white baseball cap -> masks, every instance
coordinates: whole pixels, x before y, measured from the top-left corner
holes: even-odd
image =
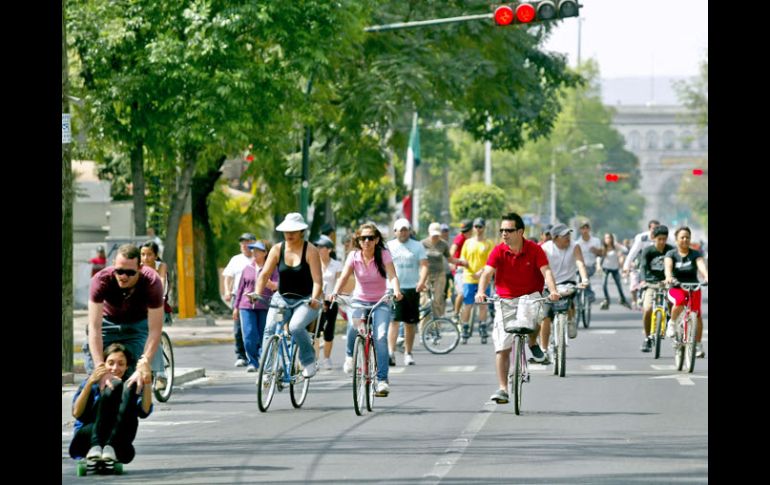
[[[409,221],[405,218],[401,218],[397,220],[396,220],[394,224],[394,231],[398,232],[399,231],[403,228],[411,229],[411,225]]]
[[[429,225],[428,232],[429,232],[429,236],[441,236],[441,224],[437,222],[434,222]]]

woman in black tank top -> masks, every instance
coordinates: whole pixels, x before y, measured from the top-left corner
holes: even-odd
[[[315,356],[312,341],[306,327],[316,319],[322,303],[322,276],[320,258],[317,248],[304,240],[304,231],[308,227],[299,213],[290,213],[275,229],[284,233],[285,242],[272,246],[262,271],[256,283],[254,292],[260,295],[270,275],[277,266],[279,274],[279,291],[271,297],[274,304],[283,301],[291,305],[304,298],[311,297],[310,302],[299,306],[292,310],[287,310],[284,315],[289,322],[289,330],[298,345],[300,361],[304,368],[303,375],[308,378],[316,373]],[[274,315],[276,311],[272,308],[268,311],[263,343],[263,348],[275,332]]]

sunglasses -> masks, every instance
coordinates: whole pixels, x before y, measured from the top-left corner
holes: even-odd
[[[486,226],[482,225],[474,225],[474,228],[483,228]]]
[[[361,236],[357,239],[360,241],[373,241],[378,237],[374,235],[364,235],[366,236]]]
[[[137,270],[129,269],[124,269],[118,268],[114,270],[115,273],[119,275],[126,275],[130,277],[134,276],[137,274]]]
[[[501,234],[506,233],[512,233],[517,231],[519,229],[513,228],[502,228],[498,230]]]

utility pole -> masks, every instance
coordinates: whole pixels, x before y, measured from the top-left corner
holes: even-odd
[[[62,248],[61,293],[62,311],[61,315],[62,335],[62,372],[73,372],[73,348],[74,344],[73,325],[73,200],[73,181],[71,165],[71,137],[69,105],[68,65],[66,45],[66,28],[65,19],[66,1],[62,1],[61,10],[62,33],[61,38],[62,80],[62,153]]]
[[[484,174],[484,178],[485,184],[489,186],[492,184],[491,169],[491,141],[487,140],[485,143],[485,157]],[[486,123],[486,130],[488,134],[491,129],[491,121],[490,117],[488,117]]]

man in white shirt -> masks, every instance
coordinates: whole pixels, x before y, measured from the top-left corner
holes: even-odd
[[[633,243],[625,260],[623,267],[623,276],[627,276],[631,273],[629,284],[631,296],[631,303],[633,308],[638,308],[637,295],[640,284],[639,266],[638,257],[643,249],[654,244],[653,230],[659,226],[660,222],[656,220],[650,220],[648,223],[648,230],[637,234],[634,238]]]
[[[596,270],[596,261],[598,256],[602,256],[603,251],[601,241],[596,236],[591,236],[590,229],[590,222],[584,221],[580,226],[580,237],[578,237],[576,242],[580,246],[589,279],[589,283],[586,289],[588,298],[592,304],[595,300],[595,295],[590,284],[590,279],[594,274]]]
[[[240,248],[241,252],[231,258],[228,264],[223,271],[224,283],[224,300],[232,306],[233,302],[233,297],[238,289],[242,271],[251,262],[252,254],[252,250],[248,246],[256,241],[256,236],[251,233],[244,233],[239,238]],[[235,351],[237,358],[235,365],[237,367],[245,367],[247,363],[240,322],[236,312],[234,315],[234,327]]]

